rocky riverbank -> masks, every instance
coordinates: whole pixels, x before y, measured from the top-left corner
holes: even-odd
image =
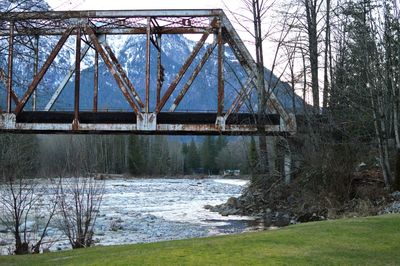
[[[334,202],[329,197],[321,198],[312,198],[316,195],[305,195],[298,190],[294,189],[281,189],[277,188],[272,191],[274,194],[269,193],[268,198],[259,191],[248,189],[239,197],[230,197],[226,203],[213,206],[209,205],[204,207],[213,212],[217,212],[223,216],[236,215],[242,215],[251,216],[263,223],[265,227],[275,226],[280,227],[286,226],[292,224],[346,217],[365,216],[378,215],[390,213],[400,213],[400,192],[387,193],[383,188],[376,188],[375,193],[360,194],[344,203]]]

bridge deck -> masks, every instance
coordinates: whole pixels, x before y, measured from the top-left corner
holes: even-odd
[[[157,124],[194,124],[198,125],[205,124],[214,124],[217,118],[217,113],[203,113],[199,112],[195,113],[177,112],[162,112],[157,115]],[[131,124],[137,122],[137,116],[132,112],[99,112],[95,113],[91,112],[80,112],[79,116],[81,123],[89,124],[93,124],[97,123],[102,124]],[[29,111],[27,112],[23,112],[17,116],[16,121],[18,123],[71,123],[74,118],[74,112],[63,112]],[[257,114],[245,113],[237,113],[230,115],[226,122],[227,125],[256,125]],[[270,114],[266,116],[266,125],[280,125],[280,116],[276,114]]]
[[[133,112],[80,112],[79,117],[79,126],[73,129],[74,112],[49,111],[24,111],[17,116],[13,115],[3,115],[3,119],[0,122],[0,131],[16,133],[96,133],[105,134],[110,133],[151,134],[200,135],[215,135],[219,134],[228,135],[257,134],[257,128],[256,124],[257,118],[257,114],[245,113],[237,113],[233,114],[227,119],[223,125],[217,124],[217,113],[196,113],[174,112],[162,112],[147,121],[147,125],[142,124]],[[270,134],[284,134],[288,133],[281,129],[281,120],[279,114],[268,114],[265,120],[265,129]]]

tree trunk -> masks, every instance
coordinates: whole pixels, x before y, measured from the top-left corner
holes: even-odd
[[[258,109],[258,132],[259,136],[260,164],[260,173],[267,174],[268,176],[268,164],[267,147],[267,143],[265,131],[265,119],[266,99],[267,97],[265,89],[265,78],[264,67],[263,54],[262,43],[261,20],[261,14],[259,2],[258,0],[253,0],[252,2],[254,27],[255,39],[256,52],[257,74],[258,78],[257,79],[259,102]]]
[[[376,137],[378,143],[378,147],[380,159],[380,163],[384,179],[385,185],[389,187],[390,187],[391,183],[390,170],[388,167],[387,157],[386,159],[385,152],[384,139],[382,135],[382,130],[380,121],[378,121],[379,117],[379,112],[377,109],[377,105],[375,95],[373,92],[372,86],[370,84],[369,86],[371,101],[373,112],[374,125],[375,129]]]
[[[284,155],[284,180],[286,185],[290,184],[291,180],[291,175],[292,159],[290,151],[286,151]]]
[[[323,99],[323,105],[322,103],[323,109],[323,113],[325,113],[327,108],[329,89],[329,83],[330,85],[328,74],[329,61],[328,57],[331,43],[330,42],[330,0],[326,0],[327,9],[326,20],[326,30],[325,47],[325,51],[324,56],[325,54],[324,61],[324,78]]]
[[[319,93],[318,62],[318,48],[317,25],[317,12],[315,4],[312,0],[305,0],[305,4],[307,19],[308,41],[309,54],[310,58],[311,73],[311,77],[312,85],[311,83],[312,90],[314,111],[315,115],[319,113]]]
[[[395,173],[393,185],[392,189],[396,191],[400,191],[400,148],[397,148],[396,151],[396,158]]]

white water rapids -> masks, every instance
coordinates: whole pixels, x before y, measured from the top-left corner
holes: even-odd
[[[105,181],[105,192],[99,214],[96,223],[94,238],[96,245],[110,245],[160,241],[165,240],[190,238],[241,232],[251,230],[251,218],[247,217],[235,216],[224,217],[205,209],[204,205],[216,205],[226,202],[229,197],[239,196],[247,181],[238,179],[119,179]],[[43,247],[52,250],[61,250],[69,248],[69,244],[56,227],[52,226],[48,231],[48,235],[45,239],[46,243]],[[12,248],[12,234],[0,225],[0,254],[7,254]]]

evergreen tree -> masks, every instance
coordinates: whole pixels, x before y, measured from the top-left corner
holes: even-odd
[[[202,155],[203,169],[209,173],[214,173],[216,170],[216,164],[215,160],[216,156],[216,147],[214,139],[210,136],[207,136],[204,140],[202,145],[202,149],[201,151]]]
[[[143,154],[142,155],[141,148],[142,148],[140,144],[141,140],[139,136],[133,135],[135,136],[130,136],[129,141],[129,158],[128,160],[129,172],[136,175],[144,173],[145,165]]]
[[[182,146],[181,151],[183,155],[183,172],[184,174],[188,173],[188,154],[189,148],[187,144],[185,143],[183,143]]]
[[[372,85],[372,77],[371,66],[376,59],[375,54],[376,49],[367,17],[370,8],[368,2],[363,0],[355,3],[349,3],[345,8],[344,14],[347,18],[348,23],[344,25],[344,32],[345,36],[339,50],[338,60],[335,71],[335,88],[330,98],[330,104],[332,115],[338,130],[347,134],[341,137],[349,138],[358,138],[361,140],[369,140],[374,133],[373,119],[371,109],[372,109],[370,95],[367,88]]]
[[[152,165],[150,170],[152,175],[169,174],[170,172],[170,159],[168,145],[166,138],[163,136],[155,136],[152,138],[151,159]]]
[[[0,137],[0,183],[2,178],[8,178],[35,177],[38,170],[38,150],[39,152],[38,142],[36,136],[32,135],[22,135],[6,134],[2,134]]]
[[[201,164],[199,153],[197,148],[196,144],[192,138],[190,145],[188,147],[188,152],[187,159],[188,169],[193,171],[195,169],[199,168]]]
[[[220,134],[217,138],[216,142],[216,146],[215,150],[216,152],[215,156],[218,156],[219,152],[224,148],[227,146],[228,142],[225,136],[221,135]]]

